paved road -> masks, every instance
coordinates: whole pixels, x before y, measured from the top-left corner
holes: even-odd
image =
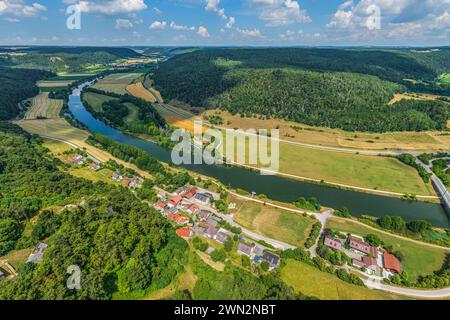
[[[369,279],[367,280],[363,280],[366,286],[371,289],[376,289],[391,293],[397,294],[404,295],[416,298],[429,299],[439,299],[446,298],[450,297],[450,287],[445,288],[441,289],[426,289],[428,290],[415,289],[400,287],[393,286],[381,283],[379,279]]]

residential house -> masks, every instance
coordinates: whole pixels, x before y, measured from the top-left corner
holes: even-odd
[[[196,214],[198,212],[199,208],[197,205],[193,204],[192,204],[188,206],[186,210],[187,213],[192,214]]]
[[[185,192],[185,188],[183,187],[181,187],[175,191],[174,194],[178,196],[180,196]]]
[[[200,215],[198,215],[200,219],[205,221],[210,218],[210,217],[212,214],[211,212],[204,210],[203,210],[198,214]]]
[[[122,180],[122,185],[127,187],[130,186],[131,180],[127,178],[126,178]]]
[[[384,268],[388,270],[389,271],[397,273],[401,273],[401,269],[400,264],[398,260],[395,256],[386,252],[383,254],[383,258]]]
[[[280,257],[270,252],[266,251],[263,255],[262,257],[262,261],[268,262],[270,266],[270,269],[274,269],[274,268],[278,267],[278,266],[280,262]]]
[[[113,173],[112,178],[112,179],[116,181],[120,181],[124,178],[122,176],[117,173]]]
[[[219,222],[211,217],[207,219],[206,222],[209,226],[217,227],[219,223]]]
[[[143,179],[139,177],[133,177],[130,182],[129,186],[134,189],[137,189],[141,187],[144,182],[144,179]]]
[[[237,249],[238,254],[240,254],[250,256],[252,255],[253,247],[254,246],[247,243],[241,241],[238,246],[238,251]]]
[[[177,195],[173,197],[172,197],[169,203],[168,202],[168,207],[171,208],[173,208],[177,206],[182,201],[182,197],[178,195]]]
[[[188,238],[192,237],[193,233],[191,229],[187,228],[181,228],[177,230],[177,235],[180,237],[184,238]]]
[[[334,239],[330,237],[326,236],[324,241],[324,245],[333,249],[340,250],[342,250],[343,246],[343,245],[342,241],[338,239]]]
[[[349,239],[350,246],[351,248],[364,253],[369,254],[373,257],[377,259],[378,253],[377,249],[373,247],[366,243],[362,240],[353,236],[350,236]]]
[[[47,249],[48,245],[44,243],[39,243],[35,250],[30,255],[27,260],[27,263],[32,263],[37,264],[41,261],[45,250]]]
[[[204,234],[205,236],[214,240],[216,240],[217,236],[218,230],[215,226],[211,225],[210,224],[206,230],[205,230]]]
[[[167,203],[163,201],[158,201],[156,205],[157,209],[161,211],[164,211],[167,206]]]
[[[183,217],[177,214],[175,214],[169,213],[168,215],[167,213],[167,218],[176,222],[181,225],[189,223],[190,219]]]
[[[353,265],[361,269],[364,268],[371,271],[375,273],[380,273],[381,271],[381,269],[379,265],[378,267],[377,260],[377,259],[370,256],[364,256],[363,255],[362,260],[354,259],[352,261]]]
[[[195,187],[193,187],[188,190],[188,191],[183,194],[183,198],[188,199],[192,199],[197,193],[198,189]]]
[[[93,162],[89,165],[89,169],[94,170],[92,171],[97,171],[101,168],[100,164],[96,163],[97,162]]]
[[[220,231],[217,233],[216,240],[224,245],[227,240],[228,240],[229,236],[228,234],[222,231]]]
[[[194,199],[204,205],[210,205],[211,201],[210,199],[211,195],[209,194],[197,193],[194,197]]]

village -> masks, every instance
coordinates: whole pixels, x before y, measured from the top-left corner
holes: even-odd
[[[237,253],[242,256],[247,256],[254,265],[265,264],[268,266],[268,271],[275,270],[280,264],[280,257],[272,252],[269,248],[256,242],[240,233],[235,233],[232,227],[228,226],[226,222],[217,215],[213,205],[214,200],[220,200],[219,194],[193,186],[181,188],[171,195],[161,189],[158,195],[159,200],[155,207],[166,217],[178,225],[177,235],[186,239],[191,239],[194,237],[198,237],[214,241],[223,245],[231,238],[238,239]],[[212,254],[215,250],[210,246],[206,251],[207,254]]]
[[[327,247],[337,251],[342,252],[351,259],[351,266],[347,267],[353,268],[370,276],[380,277],[384,279],[390,279],[393,275],[401,273],[401,268],[399,260],[394,255],[390,253],[381,246],[377,247],[371,245],[364,241],[364,239],[354,235],[348,234],[349,235],[339,234],[339,238],[331,236],[325,232],[324,237],[324,245]]]
[[[228,239],[233,238],[237,235],[225,227],[227,223],[215,213],[214,202],[220,200],[220,194],[193,186],[189,186],[180,188],[171,194],[159,188],[158,196],[159,200],[154,207],[164,216],[178,226],[177,235],[187,240],[193,239],[196,236],[225,245]],[[248,257],[254,265],[258,265],[266,262],[269,266],[268,271],[273,270],[280,265],[280,257],[270,251],[272,248],[257,243],[251,239],[239,234],[237,253]],[[91,170],[98,171],[105,167],[108,164],[103,164],[88,156],[77,153],[66,158],[67,162],[78,166],[87,167]],[[111,179],[119,183],[123,186],[135,190],[143,186],[144,179],[137,176],[126,176],[128,172],[123,172],[117,170],[112,173]],[[207,255],[213,253],[214,249],[210,247],[206,251]]]

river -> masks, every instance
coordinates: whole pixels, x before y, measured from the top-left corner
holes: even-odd
[[[185,165],[186,169],[217,179],[225,185],[236,189],[238,188],[264,195],[271,199],[284,202],[293,202],[299,197],[316,197],[323,206],[339,209],[346,206],[354,216],[369,215],[373,216],[394,215],[403,217],[406,221],[417,220],[427,220],[437,227],[450,227],[449,220],[442,206],[438,204],[422,202],[411,202],[396,198],[334,188],[290,179],[278,176],[264,176],[256,172],[236,167],[228,167],[217,165]],[[113,128],[92,116],[83,105],[80,98],[80,89],[87,84],[83,84],[72,92],[69,98],[69,108],[75,118],[88,127],[91,131],[99,133],[121,143],[135,146],[148,152],[159,160],[167,163],[170,159],[171,151],[163,148],[154,143],[133,137]]]

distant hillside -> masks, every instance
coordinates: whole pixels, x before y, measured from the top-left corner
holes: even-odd
[[[446,57],[441,61],[442,54],[436,54],[436,58],[418,58],[415,53],[405,51],[334,49],[270,48],[272,49],[207,49],[178,56],[160,65],[154,76],[157,89],[168,99],[177,99],[193,106],[211,108],[220,107],[233,113],[256,114],[287,119],[308,124],[340,128],[351,131],[355,130],[370,131],[405,131],[438,129],[445,128],[448,115],[448,109],[445,104],[436,102],[415,103],[411,101],[389,106],[388,102],[393,98],[394,93],[406,90],[407,79],[420,79],[425,87],[437,78],[440,68],[446,68]]]
[[[14,69],[4,68],[0,67],[0,120],[7,120],[16,117],[20,112],[19,103],[24,100],[38,94],[39,92],[36,82],[41,79],[52,76],[50,72],[36,70]]]
[[[131,49],[127,48],[113,47],[32,47],[19,51],[30,52],[38,52],[44,54],[69,53],[67,54],[80,54],[87,53],[104,52],[113,55],[119,58],[134,58],[141,57],[141,55],[135,51]]]

